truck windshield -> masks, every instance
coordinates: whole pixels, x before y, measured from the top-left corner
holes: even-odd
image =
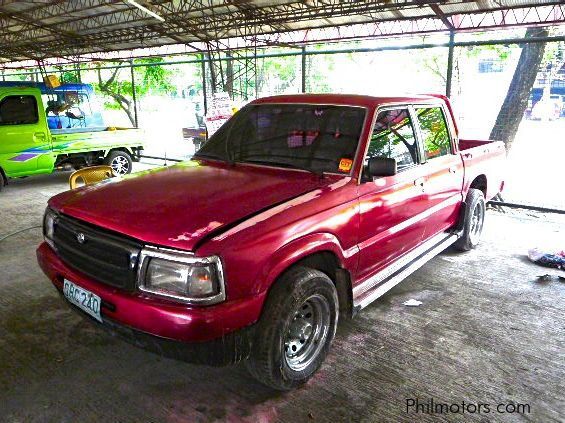
[[[194,157],[213,158],[230,162],[243,162],[302,169],[320,174],[324,172],[349,174],[351,169],[359,141],[367,109],[359,107],[323,105],[271,104],[259,104],[246,106],[221,127],[198,152]]]

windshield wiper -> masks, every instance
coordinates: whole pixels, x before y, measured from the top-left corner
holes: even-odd
[[[253,157],[264,157],[262,156],[247,156],[238,160],[240,162],[254,163],[255,164],[271,165],[280,167],[297,169],[306,171],[315,175],[321,178],[325,177],[323,171],[318,171],[305,166],[302,166],[298,164],[268,160],[258,158],[254,159]]]
[[[197,153],[192,156],[192,157],[197,159],[200,158],[211,159],[215,159],[229,163],[229,160],[224,157],[218,155],[206,153]]]

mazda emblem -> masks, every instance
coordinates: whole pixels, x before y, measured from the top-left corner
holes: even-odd
[[[83,244],[86,240],[85,235],[83,233],[79,232],[78,234],[77,232],[76,238],[78,243]]]

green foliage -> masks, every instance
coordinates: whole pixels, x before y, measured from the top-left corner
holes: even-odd
[[[428,157],[438,155],[442,155],[448,153],[450,149],[450,143],[446,125],[441,109],[437,108],[422,108],[417,110],[418,120],[420,124],[424,144]]]
[[[153,92],[166,93],[173,93],[176,88],[172,85],[171,80],[173,73],[168,67],[160,65],[164,60],[160,57],[154,57],[156,58],[137,59],[133,64],[144,64],[149,66],[138,67],[134,68],[136,83],[136,92],[142,95]]]
[[[137,96],[141,96],[156,93],[175,93],[175,88],[170,81],[174,73],[166,67],[158,64],[163,62],[163,58],[148,58],[134,60],[134,65],[145,64],[149,66],[139,66],[134,68],[135,87]],[[128,68],[118,68],[120,69],[108,70],[99,69],[101,78],[98,82],[93,84],[95,89],[107,94],[113,93],[117,93],[129,98],[133,98],[133,87],[131,79],[131,70]],[[113,107],[109,108],[119,108],[119,106]]]
[[[307,90],[311,92],[332,92],[333,88],[330,83],[326,75],[334,71],[336,60],[343,60],[344,54],[340,53],[341,54],[329,55],[325,54],[321,55],[309,56],[307,58]],[[348,53],[345,55],[346,59],[349,55]],[[321,45],[320,47],[315,49],[321,49]]]
[[[135,125],[133,110],[133,105],[134,83],[136,96],[140,97],[144,95],[156,93],[156,94],[171,93],[175,93],[175,88],[171,82],[172,72],[159,64],[163,62],[162,58],[149,58],[145,59],[138,59],[132,63],[135,65],[143,64],[148,66],[138,66],[133,68],[133,79],[136,81],[132,81],[132,69],[128,67],[123,68],[105,69],[99,64],[96,70],[98,82],[91,85],[99,92],[105,96],[104,101],[104,106],[109,109],[121,109],[126,113],[132,125]]]
[[[59,77],[61,83],[79,83],[78,73],[76,71],[66,70],[61,71]]]
[[[408,153],[414,144],[414,135],[410,119],[407,113],[407,109],[399,109],[397,110],[392,110],[379,113],[374,132],[372,133],[368,151],[368,157],[377,157],[400,158],[398,146],[403,143],[405,147],[404,151]]]
[[[389,147],[389,143],[397,139],[392,136],[392,131],[388,130],[371,136],[370,143],[368,149],[368,157],[389,157],[389,153],[390,149]]]
[[[265,58],[261,60],[262,65],[258,71],[258,80],[271,85],[268,89],[278,93],[284,92],[294,84],[298,76],[297,67],[297,57],[277,57],[273,58]]]
[[[553,63],[557,65],[564,62],[565,58],[565,42],[557,42],[547,43],[544,51],[544,55],[542,61],[543,64]]]
[[[480,46],[470,46],[466,47],[466,56],[470,58],[473,57],[478,57],[483,55],[488,54],[494,58],[497,58],[502,61],[507,60],[511,55],[513,47],[509,45],[482,45]]]

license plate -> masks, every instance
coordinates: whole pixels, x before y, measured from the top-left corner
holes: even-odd
[[[81,309],[102,323],[101,313],[100,315],[101,298],[95,294],[88,291],[65,279],[64,282],[63,293],[67,300]]]

